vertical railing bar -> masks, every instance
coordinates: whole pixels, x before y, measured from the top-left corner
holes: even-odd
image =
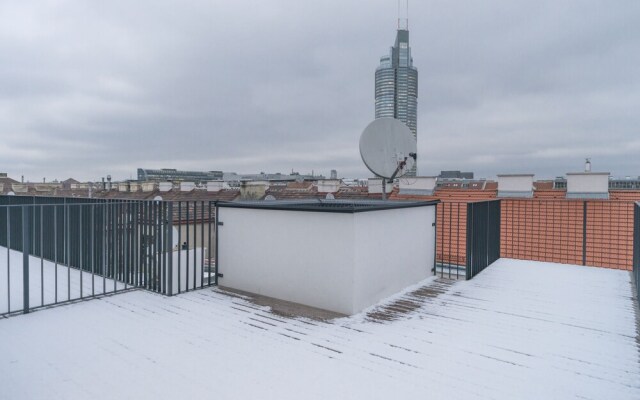
[[[193,266],[194,270],[193,279],[193,290],[197,289],[197,246],[196,248],[197,240],[197,201],[194,201],[194,209],[193,216],[194,220],[193,227],[193,240],[194,244],[193,253]]]
[[[57,241],[58,235],[58,231],[57,214],[58,206],[57,203],[54,207],[54,286],[55,284],[54,293],[54,304],[57,304],[58,292],[58,239]]]
[[[452,216],[453,214],[452,209],[453,203],[451,203],[449,209],[449,243],[448,256],[449,254],[448,261],[448,278],[451,279],[451,271],[452,251],[451,253],[452,247],[452,227],[453,223]],[[458,208],[460,205],[458,202],[457,204]],[[459,258],[459,253],[458,256]]]
[[[220,264],[219,259],[219,224],[220,226],[219,217],[219,207],[217,201],[215,204],[215,223],[214,227],[215,239],[215,265],[214,276],[215,284],[217,287],[218,283],[219,269]]]
[[[185,266],[186,277],[185,280],[185,291],[188,292],[189,290],[189,249],[190,233],[189,224],[190,214],[189,212],[190,202],[186,200],[186,249],[187,251],[185,259],[186,259]]]
[[[208,229],[208,248],[207,253],[209,270],[208,268],[208,286],[211,286],[211,279],[212,267],[211,263],[212,255],[212,245],[211,234],[212,212],[211,201],[209,201],[208,204],[208,225],[207,223]]]
[[[203,288],[204,286],[204,243],[205,245],[204,236],[204,214],[205,210],[204,205],[204,201],[201,201],[201,208],[200,213],[201,217],[200,219],[201,241],[201,283],[200,287]]]
[[[30,306],[29,301],[30,291],[29,268],[29,260],[30,240],[30,234],[29,230],[30,226],[28,206],[25,205],[21,207],[22,209],[22,242],[23,264],[23,313],[25,314],[29,313]]]
[[[112,260],[113,268],[113,272],[112,276],[113,282],[113,292],[117,294],[117,289],[118,271],[119,267],[118,262],[118,242],[117,237],[118,223],[117,218],[118,220],[117,203],[112,201],[111,206],[112,238],[112,244],[113,256]]]
[[[79,253],[79,260],[80,282],[80,298],[83,299],[83,271],[84,267],[83,256],[83,233],[82,235],[83,227],[82,223],[83,221],[83,205],[79,205],[79,216],[78,225],[79,229],[78,233]]]
[[[169,255],[168,260],[168,286],[167,291],[169,296],[173,296],[173,283],[174,279],[173,270],[173,256],[174,252],[173,239],[173,210],[174,202],[172,201],[168,203],[168,208],[167,215],[168,221],[167,225],[168,233],[168,244],[170,257]]]
[[[457,216],[456,220],[457,226],[457,236],[456,240],[457,248],[456,250],[458,254],[458,258],[456,268],[456,279],[459,279],[459,274],[460,268],[459,264],[460,242],[460,234],[461,236],[460,227],[460,204],[458,204],[457,211]]]
[[[125,264],[125,272],[124,287],[125,291],[128,287],[128,283],[130,278],[130,241],[130,203],[128,200],[124,205],[125,210],[124,237],[125,242],[124,247],[125,258],[124,256]]]
[[[70,281],[71,276],[70,275],[71,271],[70,260],[71,259],[70,252],[70,205],[65,201],[65,209],[66,207],[65,216],[66,223],[65,226],[65,250],[67,273],[67,292],[68,296],[67,300],[71,300],[71,285]]]
[[[107,265],[107,257],[108,247],[107,243],[108,239],[108,225],[107,212],[108,202],[104,202],[106,203],[101,204],[102,214],[102,221],[103,219],[102,228],[102,267],[103,289],[102,294],[106,294],[106,287]]]
[[[182,231],[182,202],[178,200],[178,267],[177,282],[178,286],[177,291],[179,295],[181,292],[181,268],[182,246],[182,239],[181,235]]]
[[[7,302],[8,307],[7,312],[11,312],[11,289],[10,285],[11,279],[11,264],[10,260],[11,246],[11,230],[10,232],[11,224],[11,220],[10,207],[6,207],[7,221],[7,297],[8,295]]]
[[[44,247],[43,245],[44,241],[44,237],[43,233],[44,225],[43,221],[44,213],[44,205],[40,205],[40,251],[41,283],[41,306],[44,306],[44,253],[43,251]]]
[[[95,296],[95,203],[91,203],[91,245],[90,249],[91,257],[91,264],[92,296]]]

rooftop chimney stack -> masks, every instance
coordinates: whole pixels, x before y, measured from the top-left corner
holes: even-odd
[[[591,163],[590,158],[586,158],[585,167],[585,172],[591,172]]]

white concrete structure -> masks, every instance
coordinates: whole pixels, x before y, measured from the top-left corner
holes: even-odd
[[[216,180],[218,181],[210,181],[206,183],[206,188],[208,192],[217,192],[224,189],[224,186],[225,182],[221,180]]]
[[[160,182],[159,185],[159,191],[162,192],[168,192],[172,190],[173,186],[172,182]]]
[[[334,193],[338,192],[340,187],[341,181],[337,179],[325,179],[321,180],[318,180],[317,183],[318,192],[323,193]]]
[[[194,182],[180,182],[180,191],[185,192],[189,192],[195,189],[196,186]]]
[[[433,195],[436,187],[437,181],[437,177],[433,176],[422,176],[418,177],[403,177],[399,179],[399,194],[416,195]]]
[[[354,210],[344,205],[311,210],[292,207],[287,208],[286,203],[269,203],[263,206],[236,204],[219,208],[219,217],[223,225],[219,227],[218,265],[223,276],[218,282],[222,286],[350,315],[358,312],[382,299],[430,276],[434,261],[435,228],[431,225],[435,220],[435,203],[392,205],[388,208],[374,206],[370,209],[356,205]],[[407,237],[411,237],[411,243],[421,243],[414,246],[407,243]]]
[[[24,193],[28,192],[28,186],[25,184],[14,184],[16,183],[12,184],[12,191],[16,193]]]
[[[509,198],[533,198],[533,190],[534,174],[501,174],[497,175],[498,181],[498,197]]]
[[[150,192],[154,191],[156,187],[156,183],[152,182],[145,182],[141,184],[142,190],[144,192]]]
[[[368,192],[369,194],[373,194],[382,193],[382,179],[380,178],[369,178],[368,181]],[[386,193],[391,193],[393,188],[393,184],[391,183],[386,183]]]
[[[606,172],[599,173],[597,172],[583,172],[581,173],[567,173],[567,198],[582,199],[609,199],[609,179],[610,173]]]

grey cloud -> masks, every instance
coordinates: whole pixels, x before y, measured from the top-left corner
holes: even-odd
[[[296,170],[328,174],[335,167],[343,176],[369,176],[358,155],[358,135],[373,117],[373,76],[379,57],[387,52],[395,37],[396,6],[394,1],[251,1],[215,1],[5,2],[0,5],[0,147],[0,169],[33,180],[72,177],[93,180],[107,174],[126,179],[139,167],[167,167],[246,172]],[[621,175],[640,175],[632,150],[638,148],[640,37],[640,3],[633,1],[432,1],[410,2],[410,24],[413,55],[420,74],[418,134],[421,174],[433,174],[442,169],[470,169],[487,178],[498,173],[524,171],[551,177],[580,168],[583,156],[593,156],[594,167]]]

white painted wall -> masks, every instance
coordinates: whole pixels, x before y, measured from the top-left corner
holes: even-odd
[[[310,212],[251,209],[220,208],[220,220],[225,224],[219,227],[219,242],[218,264],[223,277],[219,279],[219,285],[346,314],[353,314],[404,288],[429,276],[433,266],[435,206],[375,211],[354,214],[348,213]]]
[[[219,278],[219,285],[346,314],[350,312],[354,255],[352,250],[354,241],[353,214],[225,208],[219,208],[219,218],[225,225],[219,226],[218,253],[218,265],[224,277]]]
[[[533,188],[534,176],[533,174],[513,174],[509,175],[498,175],[498,191],[515,192],[532,192]]]
[[[431,225],[435,220],[435,206],[422,207],[355,213],[355,246],[354,287],[352,313],[356,313],[403,289],[424,279],[431,275],[434,261],[435,227]]]
[[[590,173],[567,173],[567,194],[582,193],[608,193],[609,183],[609,173],[597,173],[594,172]]]
[[[172,190],[173,186],[172,182],[160,182],[159,185],[159,191],[163,192],[167,192]]]
[[[403,177],[399,179],[399,186],[400,190],[404,189],[415,190],[434,190],[436,186],[437,181],[437,177],[419,176],[421,177]]]
[[[221,180],[216,180],[218,181],[210,181],[206,183],[206,187],[208,192],[217,192],[223,189],[224,188],[224,184],[225,182]]]
[[[336,180],[326,179],[324,180],[318,180],[317,182],[317,186],[318,192],[325,193],[334,193],[338,192],[341,182],[342,181],[335,179]]]
[[[193,182],[180,182],[180,191],[186,192],[191,191],[195,189],[195,183]]]

